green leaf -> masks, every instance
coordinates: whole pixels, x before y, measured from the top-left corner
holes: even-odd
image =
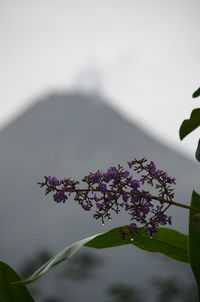
[[[196,214],[194,214],[193,217],[193,221],[194,225],[199,232],[200,232],[200,213]]]
[[[192,97],[195,98],[196,98],[200,96],[200,87],[193,93]]]
[[[172,229],[166,228],[158,228],[156,233],[152,239],[147,236],[144,230],[141,230],[140,234],[135,237],[133,241],[130,240],[130,237],[124,240],[120,239],[119,232],[120,228],[115,228],[108,232],[98,236],[91,241],[84,245],[86,246],[96,248],[107,248],[114,247],[127,244],[132,244],[139,248],[150,252],[161,253],[175,260],[183,262],[188,263],[188,238],[187,236],[176,231]],[[125,226],[121,228],[128,228]]]
[[[200,140],[199,140],[197,148],[195,155],[198,162],[199,161],[200,163]]]
[[[75,243],[67,247],[40,267],[31,277],[26,280],[17,283],[27,284],[32,282],[39,278],[51,268],[66,260],[77,252],[82,246],[86,246],[92,248],[106,248],[115,247],[123,245],[131,244],[141,249],[151,252],[161,253],[173,259],[183,262],[188,263],[187,236],[176,231],[172,229],[164,228],[158,228],[156,235],[155,234],[151,240],[142,229],[140,233],[135,237],[134,241],[131,241],[131,235],[128,235],[125,240],[122,240],[119,233],[120,229],[124,228],[128,229],[128,226],[123,226],[112,230],[103,234],[99,234],[86,238]]]
[[[195,220],[198,213],[193,210],[190,210],[189,219],[189,258],[192,270],[194,274],[197,283],[199,294],[200,294],[200,234],[196,226]],[[193,192],[192,194],[191,207],[196,207],[194,208],[200,209],[200,195],[194,191]],[[200,295],[199,296],[200,299]]]
[[[197,108],[193,110],[191,114],[190,119],[188,119],[184,120],[181,126],[179,131],[179,135],[181,140],[194,130],[200,125],[200,108]]]
[[[101,234],[97,234],[84,239],[77,242],[67,247],[49,260],[38,269],[31,277],[26,280],[17,282],[15,283],[26,284],[31,283],[39,278],[51,268],[66,260],[73,255],[83,246],[89,241],[100,235]]]
[[[6,264],[2,262],[0,262],[0,297],[3,301],[4,302],[34,302],[34,301],[30,294],[26,288],[26,287],[15,284],[12,284],[12,282],[20,281],[19,277],[13,269]]]

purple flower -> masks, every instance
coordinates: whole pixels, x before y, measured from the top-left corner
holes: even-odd
[[[175,179],[168,176],[166,172],[157,169],[153,162],[148,163],[147,159],[143,158],[139,160],[135,159],[127,163],[129,167],[133,169],[131,173],[120,165],[108,169],[104,172],[98,171],[85,176],[82,180],[82,187],[79,182],[67,177],[59,181],[56,177],[45,177],[45,181],[38,184],[45,188],[45,194],[51,193],[55,202],[59,203],[64,202],[71,196],[86,211],[91,211],[94,204],[96,211],[93,216],[96,219],[101,219],[103,223],[105,218],[110,220],[112,212],[117,214],[122,210],[126,211],[131,221],[134,220],[144,227],[147,234],[151,237],[155,234],[156,228],[162,225],[171,224],[171,216],[167,216],[165,212],[169,205],[168,203],[173,200],[174,194],[171,184],[175,184]],[[129,231],[135,231],[140,232],[135,223],[131,223],[129,227]],[[147,188],[153,188],[153,193],[142,189],[144,183]],[[130,175],[135,172],[133,177]],[[134,178],[138,175],[138,179]],[[126,232],[122,235],[125,236]],[[167,205],[165,206],[166,201]]]
[[[129,196],[126,194],[122,194],[122,200],[126,203],[128,200]]]
[[[129,230],[132,232],[134,232],[136,229],[137,225],[135,223],[131,223],[129,226]]]
[[[102,174],[102,172],[101,174],[98,170],[96,173],[91,173],[89,177],[90,178],[90,182],[94,184],[99,182],[101,180]]]
[[[134,179],[135,180],[131,180],[131,187],[136,190],[137,189],[140,187],[140,184],[138,180]]]
[[[168,220],[167,214],[166,216],[161,210],[160,212],[156,213],[156,218],[158,219],[158,223],[162,224],[163,225],[167,224]]]
[[[132,162],[127,162],[130,169],[132,168],[133,164]]]
[[[146,204],[141,206],[141,210],[146,216],[148,214],[150,210],[151,204]]]
[[[129,171],[125,170],[123,173],[123,178],[127,179],[129,175]]]
[[[59,181],[54,175],[53,177],[49,177],[47,182],[49,182],[47,183],[51,186],[54,186],[59,185]]]
[[[53,197],[55,202],[59,203],[63,202],[63,203],[69,198],[63,193],[65,192],[59,191],[57,192],[53,195]]]
[[[157,169],[153,162],[151,162],[151,167],[149,171],[150,171],[150,174],[155,175],[157,174]]]
[[[108,183],[110,181],[114,179],[118,176],[118,174],[116,170],[116,169],[111,167],[111,168],[108,169],[106,173],[103,174],[102,180]]]
[[[91,209],[91,207],[87,205],[82,205],[82,208],[86,211],[90,211]]]
[[[156,232],[156,227],[154,226],[150,226],[152,227],[147,227],[146,235],[147,234],[151,239],[153,236]]]
[[[125,207],[125,211],[128,211],[130,207],[126,202]]]
[[[142,198],[141,193],[139,192],[135,192],[134,195],[131,196],[131,202],[136,204],[140,202]]]
[[[103,205],[99,203],[96,203],[96,205],[97,209],[102,210],[103,209]]]
[[[107,188],[106,184],[102,183],[100,183],[98,187],[98,190],[102,192],[102,193],[106,193],[107,192]]]

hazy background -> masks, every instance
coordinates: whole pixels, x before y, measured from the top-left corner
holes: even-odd
[[[199,86],[200,70],[199,54],[200,50],[199,20],[200,2],[196,0],[140,0],[103,0],[99,1],[89,0],[82,1],[78,0],[34,0],[0,0],[0,36],[1,40],[0,63],[0,80],[1,84],[0,95],[1,104],[0,121],[1,127],[26,106],[37,96],[55,88],[64,90],[79,87],[98,90],[129,119],[138,121],[143,127],[154,135],[191,155],[195,149],[195,135],[180,143],[177,134],[181,121],[188,116],[195,103],[191,98],[193,91]]]
[[[57,252],[72,242],[113,227],[128,223],[126,215],[119,215],[110,223],[102,227],[101,222],[93,221],[91,213],[85,213],[71,201],[64,206],[53,203],[50,197],[44,197],[40,188],[35,184],[46,175],[55,175],[59,177],[73,177],[80,180],[85,174],[96,169],[106,169],[112,165],[123,164],[135,157],[145,157],[155,161],[158,166],[177,179],[176,200],[188,203],[193,188],[200,191],[199,181],[200,175],[199,164],[193,159],[198,136],[198,130],[183,142],[179,142],[178,130],[182,120],[188,117],[193,107],[198,106],[198,100],[193,101],[191,95],[199,86],[200,72],[199,1],[117,1],[58,1],[0,1],[0,6],[0,80],[1,84],[0,95],[1,106],[0,115],[0,236],[1,240],[0,259],[8,263],[21,274],[26,277],[39,265],[36,259],[43,253],[47,256]],[[35,285],[36,292],[41,287],[37,302],[47,302],[47,295],[59,297],[59,302],[68,301],[82,301],[82,296],[87,301],[124,301],[123,298],[102,298],[102,293],[117,284],[128,287],[124,290],[129,290],[135,285],[137,289],[149,290],[148,300],[157,301],[151,295],[155,292],[154,287],[150,285],[152,278],[174,281],[167,286],[170,293],[177,279],[186,288],[193,284],[193,278],[187,265],[182,265],[158,255],[149,254],[139,250],[130,246],[100,251],[84,249],[90,256],[102,261],[92,281],[76,283],[65,279],[59,282],[55,279],[59,271],[55,270]],[[188,214],[186,210],[172,208],[173,227],[187,234]],[[186,297],[179,298],[183,302],[194,302]],[[70,267],[63,266],[69,277]],[[130,301],[140,301],[132,297]],[[86,258],[81,265],[88,263]],[[25,267],[30,262],[29,270]],[[180,301],[175,297],[172,301]],[[159,302],[166,301],[158,298]]]

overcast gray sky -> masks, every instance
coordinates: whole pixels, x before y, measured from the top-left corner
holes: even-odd
[[[192,92],[200,86],[200,0],[58,0],[0,0],[0,37],[1,41],[0,56],[0,79],[1,83],[0,96],[1,103],[0,118],[0,127],[4,126],[11,119],[38,96],[55,89],[67,90],[79,86],[99,89],[109,100],[112,104],[121,110],[129,119],[136,120],[151,133],[193,156],[199,132],[182,142],[178,138],[178,129],[183,119],[188,117],[192,109],[200,103],[191,99]]]

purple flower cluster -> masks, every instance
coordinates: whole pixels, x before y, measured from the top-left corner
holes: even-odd
[[[105,219],[111,220],[112,211],[118,214],[120,210],[124,210],[130,215],[130,220],[136,221],[145,228],[147,234],[151,237],[156,233],[156,228],[161,225],[171,224],[171,216],[167,216],[165,213],[173,199],[174,195],[171,185],[175,184],[175,179],[168,176],[166,172],[158,169],[153,162],[148,163],[146,159],[144,158],[140,160],[136,159],[128,163],[129,170],[124,169],[122,166],[112,167],[105,172],[98,171],[85,176],[82,180],[82,185],[80,188],[80,182],[67,178],[59,180],[55,177],[45,177],[45,181],[39,183],[41,187],[45,187],[45,194],[53,193],[53,200],[58,203],[64,203],[73,193],[73,199],[78,202],[85,211],[90,211],[95,207],[94,219],[100,219],[104,224]],[[131,222],[129,226],[129,232],[136,234],[138,230],[136,223]],[[155,195],[150,194],[149,187],[154,189]],[[121,234],[124,239],[126,232],[122,231]],[[132,174],[132,172],[139,176],[137,179]]]

